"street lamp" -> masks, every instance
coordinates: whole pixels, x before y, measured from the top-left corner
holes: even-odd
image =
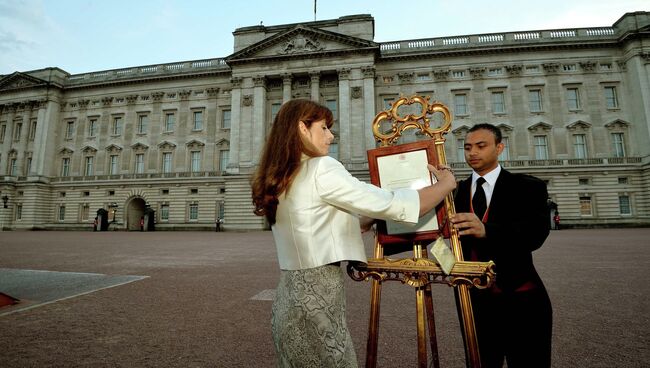
[[[9,197],[6,195],[5,194],[2,198],[3,203],[3,207],[6,208],[8,208],[8,203]]]

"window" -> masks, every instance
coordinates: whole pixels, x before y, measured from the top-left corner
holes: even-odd
[[[455,94],[454,97],[454,110],[456,115],[467,115],[468,113],[467,100],[467,95],[463,93],[464,94]]]
[[[190,194],[198,194],[198,188],[190,188]]]
[[[578,88],[568,88],[566,91],[566,97],[568,108],[570,111],[575,110],[579,110],[580,108],[579,92]]]
[[[97,133],[97,119],[90,119],[88,123],[88,136],[91,137],[95,137]]]
[[[220,150],[220,160],[219,165],[220,171],[226,171],[229,160],[229,150]]]
[[[609,109],[614,109],[618,108],[618,103],[617,98],[616,87],[612,86],[608,86],[604,88],[606,103],[606,107]]]
[[[628,184],[628,178],[626,177],[619,177],[618,180],[618,184]]]
[[[426,74],[422,73],[417,75],[417,80],[420,81],[431,81],[432,79],[431,75],[427,73]]]
[[[587,149],[586,136],[583,134],[577,134],[573,135],[574,140],[573,145],[574,145],[574,149],[575,157],[580,159],[587,158]]]
[[[391,109],[392,103],[393,103],[395,99],[391,97],[392,98],[383,98],[383,108],[384,110],[388,110]]]
[[[563,71],[576,71],[577,69],[576,65],[574,64],[564,64],[563,67]]]
[[[535,66],[526,66],[526,68],[525,69],[527,73],[539,73],[540,69],[539,66],[533,65]]]
[[[67,123],[65,138],[68,139],[72,139],[74,134],[74,122],[70,121]]]
[[[140,174],[144,173],[144,154],[142,153],[140,153],[135,155],[135,172],[136,174]]]
[[[10,168],[9,173],[10,171],[10,176],[17,176],[17,160],[16,158],[12,158],[10,161]]]
[[[581,185],[589,185],[590,183],[590,179],[588,178],[579,178],[578,180],[578,184]]]
[[[164,132],[172,132],[174,129],[175,121],[175,117],[174,113],[166,113],[165,116]]]
[[[505,104],[504,93],[502,92],[492,92],[492,113],[497,114],[504,114],[505,112]]]
[[[87,221],[89,218],[90,209],[89,204],[82,204],[80,210],[80,219],[83,221]]]
[[[198,220],[198,204],[194,203],[193,203],[189,205],[189,219],[190,221],[194,221]]]
[[[589,196],[582,196],[578,199],[580,200],[580,214],[584,216],[590,216],[593,214],[592,209],[591,197]]]
[[[608,71],[612,69],[612,64],[608,63],[601,63],[600,65],[600,69],[603,71]]]
[[[202,130],[203,128],[203,111],[194,111],[193,114],[193,130]]]
[[[146,134],[148,129],[148,115],[140,115],[138,116],[137,133],[140,134]]]
[[[628,195],[619,195],[618,200],[619,198],[619,210],[621,215],[629,215],[633,212],[631,212],[630,199]]]
[[[31,123],[29,134],[29,139],[30,141],[34,141],[36,133],[37,123],[36,119],[35,121],[34,119]]]
[[[162,168],[163,173],[171,173],[172,171],[172,153],[170,152],[165,152],[164,154],[163,152],[162,163]]]
[[[510,160],[509,149],[509,137],[502,137],[502,143],[504,144],[504,148],[502,152],[498,157],[499,161],[506,161]]]
[[[542,160],[548,159],[548,155],[547,138],[544,134],[540,136],[534,136],[535,159]]]
[[[21,136],[22,124],[23,123],[16,123],[15,127],[14,136],[14,141],[19,141]]]
[[[461,138],[456,140],[457,144],[457,155],[456,162],[463,162],[464,160],[464,145],[465,139],[463,138]]]
[[[167,221],[169,218],[169,205],[167,204],[161,204],[160,209],[160,219],[164,221]]]
[[[112,135],[121,135],[122,131],[122,117],[115,117],[113,120],[113,122],[111,132]]]
[[[15,216],[15,220],[21,220],[22,218],[22,204],[18,204],[16,205]]]
[[[25,175],[29,175],[31,170],[32,161],[32,157],[28,157],[26,161],[25,170]]]
[[[193,172],[197,172],[201,171],[201,152],[199,151],[192,151],[191,154],[191,171]]]
[[[118,155],[111,155],[109,159],[110,160],[109,165],[109,175],[115,175],[119,173],[118,160]]]
[[[492,68],[488,69],[488,76],[498,76],[503,75],[503,68]]]
[[[59,205],[58,210],[58,221],[64,221],[65,219],[65,205]]]
[[[612,139],[614,155],[616,157],[625,157],[625,153],[624,134],[622,133],[612,133]]]
[[[222,111],[222,128],[225,129],[230,129],[231,127],[231,110],[227,109]]]
[[[161,191],[161,195],[168,195],[169,193],[169,189],[162,189]]]
[[[0,142],[4,142],[4,138],[6,133],[6,124],[2,124],[4,125],[0,126]]]
[[[85,176],[89,176],[93,175],[94,171],[94,157],[92,156],[89,156],[85,157],[85,168],[84,172]]]
[[[64,158],[62,159],[61,176],[65,176],[63,177],[69,176],[70,162],[70,158]]]
[[[465,71],[452,71],[452,78],[461,78],[465,77]]]
[[[529,90],[529,107],[531,112],[540,112],[542,111],[542,107],[541,90],[539,89],[532,89],[534,90]]]
[[[271,122],[273,123],[278,112],[281,107],[281,103],[273,103],[271,106]],[[331,109],[333,114],[334,114],[334,109],[333,111],[330,107],[330,111]],[[329,106],[325,105],[329,108]],[[333,119],[336,120],[336,118]]]

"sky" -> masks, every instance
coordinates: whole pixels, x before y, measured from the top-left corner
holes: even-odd
[[[71,74],[165,63],[225,57],[233,52],[233,31],[238,28],[262,24],[268,26],[314,21],[314,0],[246,0],[242,1],[200,0],[0,0],[0,75],[52,67],[57,67]],[[357,14],[371,14],[375,20],[375,42],[503,32],[588,27],[610,26],[628,11],[650,11],[650,1],[646,0],[428,0],[391,1],[379,0],[317,0],[316,20],[322,20]]]

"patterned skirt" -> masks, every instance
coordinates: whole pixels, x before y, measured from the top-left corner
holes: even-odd
[[[290,271],[282,270],[272,309],[272,330],[278,365],[282,368],[289,367],[358,367],[351,337],[347,328],[345,294],[342,267],[335,265],[326,265],[311,269]]]

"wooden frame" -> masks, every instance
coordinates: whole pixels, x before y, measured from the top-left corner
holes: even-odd
[[[425,183],[417,183],[410,181],[401,182],[398,186],[410,186],[417,188],[433,184],[436,179],[427,170],[421,155],[416,154],[421,151],[426,154],[426,162],[437,167],[440,162],[436,150],[435,142],[430,139],[416,142],[373,149],[368,151],[369,172],[372,184],[389,190],[396,189],[395,183],[381,182],[381,178],[387,176],[384,171],[395,170],[395,167],[382,167],[389,162],[394,162],[393,157],[397,160],[413,160],[413,165],[423,165],[422,170],[426,170],[424,174],[429,180]],[[414,243],[430,242],[435,240],[440,236],[449,237],[449,232],[447,224],[447,211],[444,200],[437,208],[434,215],[422,217],[414,229],[423,229],[410,232],[404,232],[404,226],[395,226],[385,221],[378,221],[378,242],[392,248],[399,248],[406,247],[405,250],[411,249]],[[423,180],[423,173],[417,172],[418,178]]]

